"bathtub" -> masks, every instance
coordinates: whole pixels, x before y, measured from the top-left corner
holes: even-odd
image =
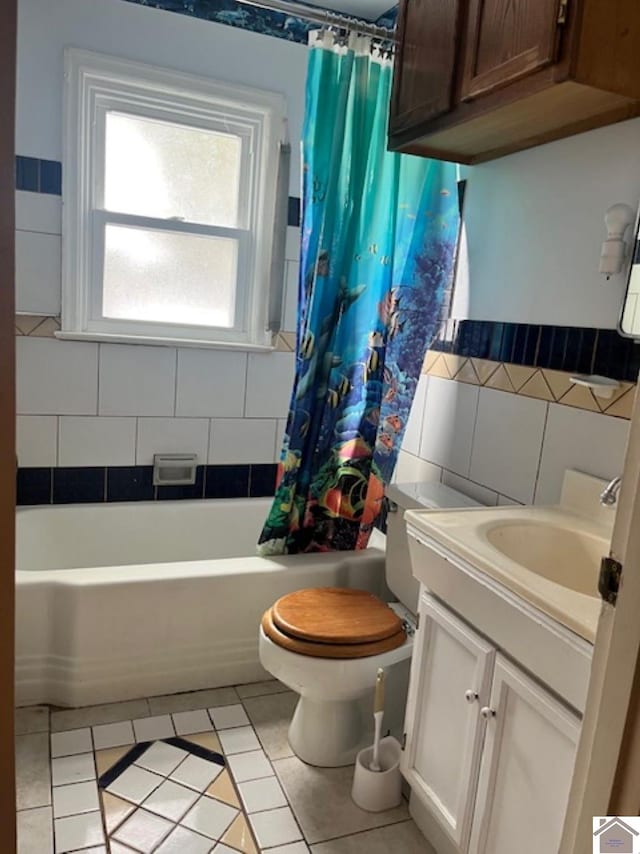
[[[271,499],[218,499],[206,501],[147,502],[27,507],[17,510],[16,583],[16,689],[18,706],[42,703],[73,707],[254,681],[267,677],[258,660],[258,627],[262,612],[283,594],[306,586],[354,586],[385,596],[384,558],[385,538],[377,530],[369,548],[363,551],[266,558],[255,557],[255,544],[271,503]]]

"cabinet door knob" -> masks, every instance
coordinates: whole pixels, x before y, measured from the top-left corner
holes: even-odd
[[[479,699],[478,693],[470,689],[465,692],[465,700],[469,703],[473,703]]]
[[[496,716],[496,711],[488,707],[483,707],[480,711],[481,716],[485,719],[489,719]]]

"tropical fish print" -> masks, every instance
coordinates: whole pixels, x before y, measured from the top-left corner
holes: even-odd
[[[302,236],[295,377],[273,504],[260,538],[259,552],[267,554],[345,550],[366,547],[372,529],[380,523],[385,484],[390,481],[401,444],[425,353],[445,314],[459,224],[454,165],[390,153],[386,149],[386,126],[391,80],[391,66],[343,49],[340,53],[318,44],[310,49],[303,145],[303,185]]]

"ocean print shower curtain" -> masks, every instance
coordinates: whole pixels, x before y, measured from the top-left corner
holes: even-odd
[[[306,110],[303,134],[303,217],[295,379],[280,462],[274,502],[260,538],[259,552],[264,555],[364,548],[381,511],[384,486],[392,476],[426,349],[438,326],[451,280],[459,223],[455,165],[387,152],[386,145],[392,66],[365,38],[352,36],[347,44],[339,44],[331,33],[321,33],[311,43],[306,91]]]

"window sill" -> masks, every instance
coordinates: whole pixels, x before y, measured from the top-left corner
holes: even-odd
[[[275,345],[263,345],[244,342],[213,341],[205,339],[194,339],[142,336],[134,335],[87,332],[56,331],[55,337],[64,340],[110,343],[116,343],[187,348],[210,349],[232,350],[244,352],[273,352],[277,349]]]

